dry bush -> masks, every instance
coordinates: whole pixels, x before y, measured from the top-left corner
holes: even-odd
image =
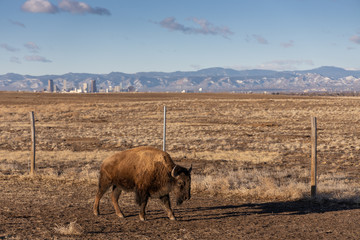
[[[67,226],[61,225],[57,225],[57,223],[55,229],[54,227],[55,232],[60,234],[63,235],[82,235],[84,233],[84,229],[78,224],[77,224],[75,220],[74,222],[70,222]]]
[[[231,150],[227,151],[221,150],[220,150],[212,152],[210,151],[197,152],[193,152],[191,157],[203,160],[210,161],[218,160],[235,161],[242,163],[246,162],[249,163],[255,164],[271,162],[275,162],[278,160],[279,154],[276,152],[267,152],[247,151]]]
[[[101,163],[104,159],[112,154],[112,152],[98,151],[90,152],[52,151],[38,151],[36,155],[36,175],[43,177],[41,178],[60,179],[70,181],[78,181],[87,182],[94,185],[97,182],[99,169]],[[29,165],[31,155],[30,152],[22,151],[9,152],[7,151],[0,151],[0,155],[7,156],[6,159],[0,160],[0,175],[14,175],[27,176],[30,168]]]
[[[194,175],[192,178],[192,190],[195,192],[203,192],[210,195],[221,195],[227,197],[236,197],[245,201],[260,201],[283,200],[294,200],[302,198],[306,196],[307,184],[299,180],[300,176],[293,175],[298,174],[294,170],[275,172],[269,172],[265,170],[247,169],[238,169],[240,170],[227,172],[213,171],[209,171],[213,173],[205,175]],[[207,169],[205,172],[209,172]]]
[[[196,193],[204,193],[213,196],[220,195],[226,197],[235,197],[247,201],[288,201],[297,200],[310,197],[310,184],[308,180],[310,174],[308,170],[298,168],[279,171],[274,171],[250,169],[241,169],[234,171],[220,171],[211,169],[204,169],[205,175],[201,175],[197,174],[192,177],[192,191]],[[346,201],[359,203],[360,197],[360,187],[358,183],[354,181],[350,181],[342,175],[333,174],[329,175],[320,175],[318,183],[318,188],[317,199],[329,199],[337,201]]]
[[[353,180],[351,180],[342,174],[330,173],[328,174],[324,174],[319,176],[319,181],[318,188],[319,194],[317,194],[317,199],[327,199],[343,201],[347,201],[356,203],[360,204],[360,185]]]

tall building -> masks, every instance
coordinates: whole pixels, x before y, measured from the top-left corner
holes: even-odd
[[[82,88],[84,93],[87,93],[88,91],[88,84],[87,83],[83,83],[83,87]]]
[[[97,92],[96,84],[96,80],[91,80],[90,92],[94,93]]]
[[[67,92],[67,82],[65,79],[63,82],[63,91],[66,92]]]
[[[114,88],[114,92],[121,92],[121,87],[119,86],[115,86]]]
[[[48,92],[54,92],[54,84],[52,79],[49,79],[48,82]]]

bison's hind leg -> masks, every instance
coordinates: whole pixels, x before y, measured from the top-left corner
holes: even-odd
[[[111,185],[111,180],[101,172],[100,173],[98,188],[97,193],[95,199],[94,205],[93,207],[93,211],[95,215],[99,215],[100,214],[99,209],[99,204],[100,200],[104,194],[109,188],[112,184]]]
[[[145,214],[145,209],[149,198],[149,194],[146,191],[138,190],[136,192],[136,201],[139,206],[140,206],[140,210],[139,217],[141,221],[145,221],[146,219]]]
[[[120,218],[124,218],[124,216],[119,206],[118,201],[118,200],[120,196],[122,191],[121,188],[115,185],[114,184],[113,189],[111,196],[112,202],[117,216],[122,217]]]

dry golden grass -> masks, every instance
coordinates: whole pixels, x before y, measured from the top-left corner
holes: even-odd
[[[193,151],[188,157],[195,159],[199,159],[207,161],[221,160],[232,161],[237,161],[243,163],[250,163],[257,164],[269,162],[274,162],[279,160],[279,154],[276,152],[265,152],[249,151],[229,150],[231,151],[218,150],[216,151],[207,151],[199,152]],[[174,158],[179,158],[183,157],[183,152],[179,152],[171,155]]]
[[[309,169],[298,167],[287,169],[274,168],[271,172],[267,169],[249,168],[249,165],[260,163],[275,163],[278,155],[266,153],[262,155],[258,153],[245,152],[244,155],[230,151],[228,155],[224,152],[214,155],[213,160],[228,159],[222,162],[220,167],[212,164],[211,153],[200,153],[200,156],[191,156],[192,159],[198,159],[209,161],[201,171],[197,170],[198,173],[194,173],[192,177],[192,192],[195,194],[206,194],[212,196],[236,197],[240,200],[247,201],[297,200],[303,198],[308,198],[310,193],[309,180]],[[98,171],[101,161],[114,152],[73,152],[69,151],[53,152],[42,152],[38,152],[37,165],[41,167],[36,171],[36,178],[43,179],[56,180],[72,182],[80,182],[91,185],[96,188],[98,176]],[[318,184],[318,198],[355,202],[359,203],[360,189],[358,182],[350,179],[344,174],[336,173],[320,174]],[[11,157],[5,162],[0,163],[0,174],[7,174],[16,175],[28,179],[28,172],[29,152],[21,151],[23,152],[12,152]],[[7,154],[7,151],[1,151],[0,154]]]
[[[149,145],[161,148],[162,140],[163,106],[167,105],[167,150],[177,162],[187,166],[194,162],[194,171],[192,189],[197,194],[236,196],[240,199],[265,201],[298,199],[309,196],[310,116],[316,116],[318,120],[319,179],[318,188],[320,198],[343,199],[359,202],[360,182],[357,176],[360,169],[358,154],[360,147],[360,133],[357,128],[360,123],[360,98],[340,97],[306,97],[232,94],[119,94],[79,95],[0,93],[0,174],[25,176],[28,171],[30,142],[29,111],[35,111],[37,135],[37,174],[54,179],[79,180],[92,184],[96,184],[99,165],[103,159],[115,152],[136,146]]]
[[[56,233],[58,233],[62,235],[82,235],[84,231],[82,227],[74,221],[72,222],[70,222],[67,226],[63,225],[56,225],[55,229],[54,229]]]
[[[225,197],[232,197],[236,196],[239,200],[248,201],[272,201],[276,200],[284,201],[297,200],[310,197],[310,187],[308,181],[304,181],[304,178],[309,178],[309,173],[299,169],[284,171],[276,171],[270,173],[266,171],[240,169],[236,171],[193,176],[192,190],[195,192],[202,192],[211,195],[221,195]],[[320,175],[318,186],[317,199],[327,199],[360,203],[360,188],[357,182],[345,179],[338,175]]]

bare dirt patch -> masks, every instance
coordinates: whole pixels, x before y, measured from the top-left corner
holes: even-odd
[[[307,239],[357,239],[360,233],[358,226],[360,219],[359,205],[330,201],[314,202],[303,200],[281,202],[251,203],[240,202],[235,198],[208,197],[202,194],[195,194],[191,200],[182,206],[174,208],[177,221],[173,222],[168,219],[160,204],[155,200],[150,200],[148,208],[148,219],[145,223],[138,220],[138,209],[133,198],[132,194],[125,194],[121,199],[120,203],[126,215],[126,219],[121,219],[116,216],[107,194],[101,204],[102,215],[94,217],[91,208],[96,186],[85,182],[71,182],[36,178],[32,179],[28,177],[1,177],[2,187],[1,200],[2,204],[0,234],[1,239],[132,239],[136,238],[145,239]],[[72,223],[76,223],[81,231],[65,235],[58,231],[59,226],[68,227]]]

